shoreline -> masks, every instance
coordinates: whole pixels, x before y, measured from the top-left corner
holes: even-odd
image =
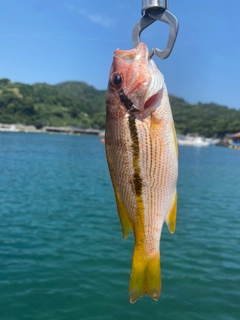
[[[63,126],[59,127],[53,126],[46,126],[38,130],[35,126],[31,125],[13,124],[6,124],[0,123],[0,132],[14,132],[35,133],[43,133],[60,134],[65,133],[63,134],[78,135],[87,135],[104,136],[105,132],[104,130],[100,130],[91,128],[84,128],[72,126]]]

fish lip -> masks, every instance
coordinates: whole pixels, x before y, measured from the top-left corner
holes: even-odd
[[[118,49],[114,51],[114,56],[122,59],[126,61],[129,60],[139,60],[148,61],[148,51],[147,47],[145,43],[141,42],[137,47],[130,50],[122,50]]]

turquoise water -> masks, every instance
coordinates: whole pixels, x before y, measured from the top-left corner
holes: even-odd
[[[15,133],[0,133],[0,320],[43,319],[60,320],[90,319],[99,320],[116,319],[223,320],[240,319],[240,151],[217,147],[201,148],[179,147],[179,161],[180,167],[178,189],[179,198],[177,228],[175,235],[170,235],[165,225],[161,242],[162,291],[158,303],[145,296],[132,306],[128,299],[128,290],[133,242],[132,236],[127,240],[123,241],[105,158],[104,146],[98,137]]]

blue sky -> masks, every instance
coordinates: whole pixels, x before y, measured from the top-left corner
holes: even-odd
[[[0,77],[31,84],[38,82],[53,84],[69,80],[84,81],[98,89],[106,89],[114,50],[118,48],[123,49],[132,49],[131,35],[133,27],[141,17],[141,0],[87,0],[0,0]],[[223,0],[204,1],[200,0],[169,0],[169,10],[177,16],[180,24],[179,34],[173,51],[170,57],[164,61],[154,58],[165,77],[166,84],[169,92],[192,103],[203,102],[214,102],[234,108],[240,109],[239,91],[240,55],[240,2],[236,0],[229,1]],[[163,23],[157,22],[143,32],[141,39],[150,47],[164,48],[168,35],[168,27]]]

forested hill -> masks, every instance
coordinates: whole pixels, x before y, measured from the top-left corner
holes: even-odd
[[[0,123],[20,123],[28,125],[34,125],[38,128],[48,125],[57,126],[66,126],[70,125],[84,127],[90,127],[99,129],[103,129],[105,124],[105,108],[106,90],[97,90],[83,82],[65,82],[55,85],[50,85],[43,83],[38,83],[33,85],[29,85],[21,83],[14,83],[7,79],[0,79]],[[170,100],[177,132],[182,134],[191,133],[197,133],[206,136],[210,136],[217,135],[222,136],[226,133],[234,133],[240,131],[240,110],[232,109],[212,103],[206,104],[199,103],[195,105],[191,105],[182,99],[170,95]]]
[[[66,82],[55,85],[50,85],[43,83],[38,83],[33,85],[29,85],[17,82],[13,83],[6,79],[0,80],[0,123],[21,123],[27,125],[34,125],[38,128],[48,125],[55,126],[66,126],[70,125],[74,126],[100,128],[104,128],[105,122],[105,109],[106,91],[99,91],[83,82]]]

